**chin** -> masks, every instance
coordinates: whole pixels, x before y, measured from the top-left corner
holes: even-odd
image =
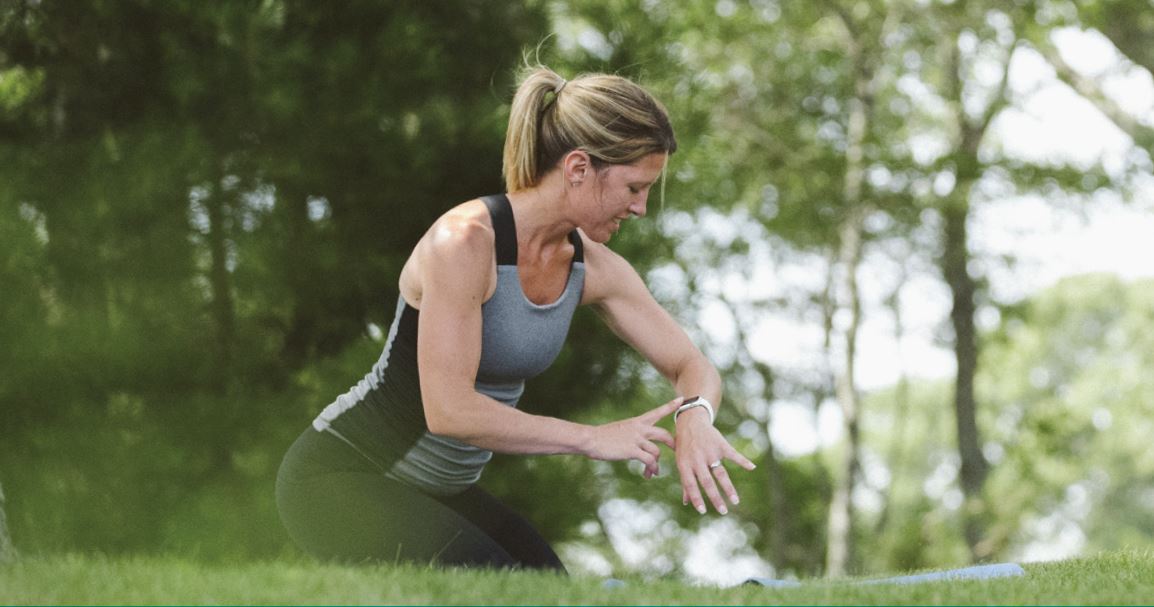
[[[588,239],[599,244],[604,244],[610,240],[613,236],[613,232],[610,228],[586,227],[581,226],[581,230]]]

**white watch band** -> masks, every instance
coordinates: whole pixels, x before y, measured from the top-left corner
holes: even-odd
[[[709,415],[710,425],[714,425],[715,413],[712,404],[706,399],[700,396],[696,396],[685,401],[674,413],[674,423],[676,424],[677,416],[688,410],[699,407],[705,408]]]

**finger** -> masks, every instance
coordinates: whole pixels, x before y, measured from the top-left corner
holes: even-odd
[[[684,490],[688,493],[688,500],[695,510],[696,510],[703,515],[707,512],[704,499],[697,485],[696,481],[691,481],[691,485]]]
[[[646,432],[646,438],[652,441],[657,441],[666,445],[671,449],[675,449],[675,443],[672,435],[666,429],[655,426],[650,426]]]
[[[641,462],[645,467],[645,473],[651,476],[653,471],[656,470],[658,457],[652,453],[651,453],[644,447],[639,445],[632,458]],[[658,449],[650,443],[644,443],[654,449]]]
[[[725,457],[736,463],[745,469],[752,472],[757,466],[750,460],[727,443],[725,451]]]
[[[728,511],[725,502],[720,493],[707,465],[703,465],[699,468],[697,476],[698,482],[704,490],[709,500],[717,511],[721,514],[725,515]]]
[[[659,463],[653,463],[655,464],[645,466],[643,473],[643,478],[647,480],[651,479],[659,474]]]
[[[646,423],[651,425],[676,411],[684,399],[684,397],[678,397],[639,416],[638,419]]]
[[[651,442],[646,441],[642,443],[642,449],[647,453],[653,457],[653,465],[647,468],[648,478],[659,475],[660,471],[660,458],[661,454],[660,449],[657,445]]]
[[[723,465],[711,469],[713,476],[716,480],[721,492],[728,497],[731,504],[735,505],[739,504],[740,500],[735,488],[731,481],[726,469]]]
[[[701,514],[706,514],[706,507],[695,476],[691,467],[687,465],[679,465],[679,470],[682,482],[683,492],[685,500],[692,504],[695,509]]]
[[[680,405],[683,399],[681,396],[638,416],[638,419],[648,425],[655,424],[663,418],[675,412]]]
[[[685,486],[685,474],[680,474],[682,483],[681,481],[680,485],[682,490],[682,502],[683,506],[687,506],[689,504],[689,500],[688,493]],[[678,465],[679,474],[683,469]]]

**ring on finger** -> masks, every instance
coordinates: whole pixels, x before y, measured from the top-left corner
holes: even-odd
[[[714,462],[709,464],[708,466],[710,469],[714,469],[718,468],[722,466],[722,460],[718,460]]]

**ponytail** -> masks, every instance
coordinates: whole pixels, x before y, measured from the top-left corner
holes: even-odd
[[[531,187],[543,173],[539,164],[541,131],[544,121],[541,115],[546,106],[555,103],[558,95],[566,83],[564,79],[548,68],[540,67],[530,72],[524,78],[513,99],[503,156],[503,169],[507,192],[515,191]]]
[[[569,82],[545,66],[537,66],[526,73],[513,99],[503,155],[503,172],[507,191],[511,192],[533,187],[569,151],[581,149],[589,153],[595,163],[628,164],[654,152],[672,154],[677,146],[667,112],[661,104],[640,86],[622,77],[600,74],[582,75]]]

